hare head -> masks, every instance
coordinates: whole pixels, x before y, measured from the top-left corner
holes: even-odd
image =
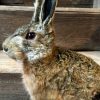
[[[21,60],[28,59],[28,61],[33,62],[42,58],[44,58],[49,55],[52,54],[55,44],[54,46],[54,30],[52,25],[53,17],[56,5],[57,0],[35,0],[34,7],[34,13],[32,19],[30,23],[19,28],[10,36],[3,42],[3,49],[6,54],[12,58],[16,60]]]

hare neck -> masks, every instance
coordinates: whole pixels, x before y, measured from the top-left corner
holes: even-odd
[[[27,59],[23,61],[24,66],[23,64],[23,70],[24,74],[28,74],[32,73],[37,74],[39,70],[40,70],[44,69],[52,63],[52,60],[54,63],[56,52],[57,54],[56,50],[57,52],[57,48],[55,46],[52,50],[51,54],[49,54],[45,57],[40,59],[35,62],[32,63],[27,60]]]

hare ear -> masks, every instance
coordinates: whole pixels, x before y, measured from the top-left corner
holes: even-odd
[[[55,9],[57,2],[57,0],[43,0],[43,1],[41,9],[40,18],[40,22],[44,23],[43,24],[43,25],[47,25],[52,21]]]
[[[39,22],[39,18],[41,10],[42,2],[44,1],[40,0],[35,0],[34,5],[34,13],[31,21],[34,22]]]

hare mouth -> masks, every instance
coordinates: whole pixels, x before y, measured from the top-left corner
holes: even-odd
[[[20,59],[24,58],[23,57],[23,53],[20,51],[10,51],[5,53],[11,58],[15,60]]]

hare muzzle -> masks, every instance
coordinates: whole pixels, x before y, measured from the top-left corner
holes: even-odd
[[[7,40],[6,38],[2,45],[3,51],[6,53],[8,53],[10,50],[12,46],[10,42],[11,38],[12,37],[8,37]]]
[[[6,52],[8,51],[8,48],[5,46],[3,46],[3,51]]]
[[[9,48],[8,48],[6,43],[4,41],[2,46],[3,50],[3,51],[7,53],[9,50]]]

